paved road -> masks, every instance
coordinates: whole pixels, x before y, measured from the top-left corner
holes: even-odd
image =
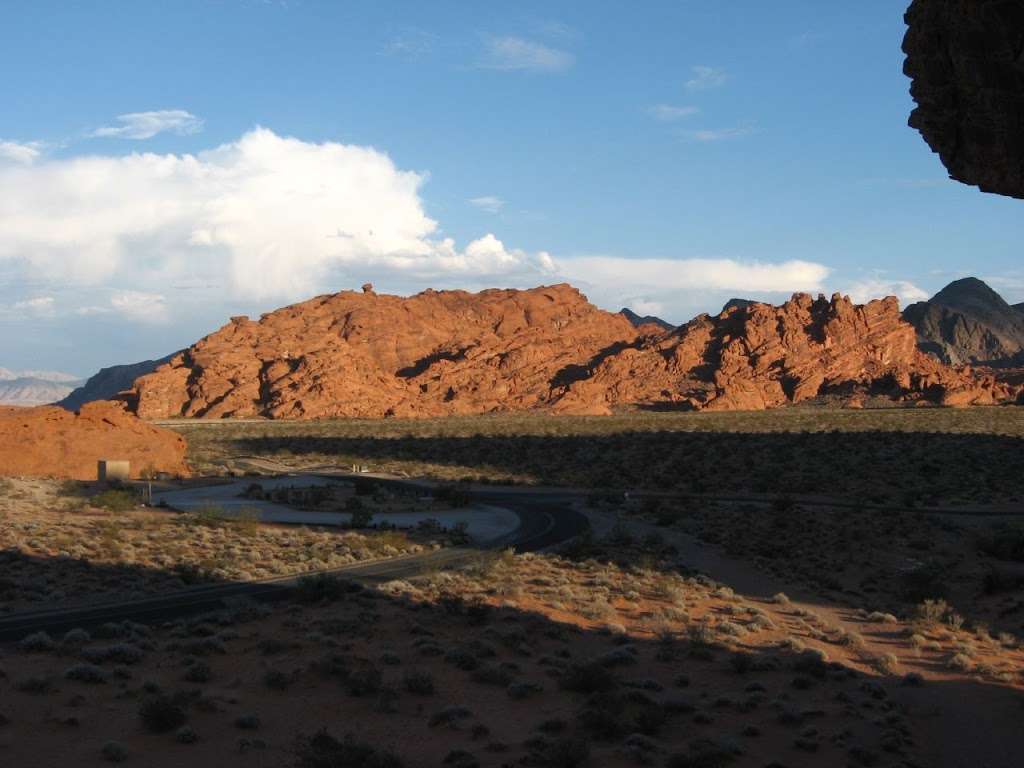
[[[316,573],[327,573],[366,583],[380,583],[395,579],[405,579],[437,569],[459,567],[497,549],[512,548],[518,551],[538,551],[567,540],[589,527],[586,517],[568,507],[566,499],[538,494],[533,496],[496,491],[474,494],[474,501],[512,512],[519,520],[518,526],[480,546],[449,548],[432,552],[379,561],[359,563]],[[222,609],[233,599],[242,598],[273,602],[285,598],[298,581],[297,575],[262,581],[207,585],[156,597],[70,609],[57,609],[23,612],[0,619],[0,641],[18,639],[31,633],[44,630],[55,635],[76,627],[90,627],[109,622],[129,620],[145,623],[161,622],[187,615]],[[388,479],[388,483],[403,485],[403,481]]]
[[[291,475],[257,479],[251,478],[222,484],[159,492],[153,495],[153,501],[183,512],[212,507],[225,517],[237,516],[246,512],[255,513],[262,522],[326,526],[342,526],[350,523],[351,513],[295,509],[283,504],[246,498],[242,495],[246,488],[256,482],[266,490],[282,487],[302,487],[321,486],[344,480],[349,476],[300,473]],[[393,525],[399,528],[413,528],[430,517],[449,528],[463,522],[473,541],[486,545],[515,531],[520,524],[520,517],[513,512],[496,505],[477,503],[463,508],[447,510],[426,509],[418,512],[375,513],[372,523]]]

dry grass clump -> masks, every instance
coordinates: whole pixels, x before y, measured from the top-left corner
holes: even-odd
[[[135,507],[134,497],[128,511],[88,506],[70,512],[61,508],[61,486],[53,481],[13,480],[12,486],[31,492],[31,499],[8,507],[7,521],[0,529],[0,611],[46,605],[74,605],[96,600],[132,599],[147,594],[161,594],[201,583],[261,579],[338,567],[362,561],[416,553],[448,544],[448,536],[438,533],[383,531],[344,531],[328,528],[262,525],[253,516],[227,517],[215,507],[186,515]],[[60,560],[60,568],[53,568],[55,558]]]

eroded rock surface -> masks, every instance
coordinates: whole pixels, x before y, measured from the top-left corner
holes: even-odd
[[[716,317],[701,315],[672,333],[645,339],[600,362],[559,395],[557,409],[603,412],[618,404],[631,403],[694,409],[757,410],[819,398],[831,398],[856,406],[867,396],[878,395],[901,401],[932,402],[949,405],[987,404],[1008,399],[1016,394],[990,377],[948,367],[918,350],[914,329],[902,321],[897,300],[892,297],[858,306],[838,294],[829,299],[799,293],[780,307],[759,303],[731,308]]]
[[[141,417],[253,417],[286,418],[428,416],[534,409],[600,414],[622,405],[727,409],[763,409],[825,396],[856,404],[868,395],[960,405],[993,402],[1017,396],[991,377],[951,368],[918,351],[913,327],[903,322],[895,298],[857,306],[838,294],[830,300],[799,294],[780,307],[757,303],[731,309],[715,318],[703,315],[674,330],[655,332],[635,328],[625,317],[595,308],[572,286],[560,285],[523,291],[511,290],[425,292],[408,298],[351,290],[317,298],[264,315],[258,322],[239,317],[137,381],[129,402]]]
[[[460,291],[425,291],[407,299],[366,290],[323,296],[269,313],[257,322],[240,317],[181,353],[167,365],[136,382],[134,406],[141,417],[218,417],[265,416],[276,418],[427,416],[542,407],[550,403],[553,382],[573,379],[579,367],[604,351],[631,343],[639,333],[625,317],[596,309],[572,286],[560,285],[523,291],[494,289],[475,294]]]
[[[1019,0],[914,0],[905,15],[908,28],[902,48],[907,55],[903,72],[912,79],[911,94],[917,104],[908,121],[940,157],[952,178],[985,191],[1024,199],[1024,4]]]
[[[176,475],[188,475],[185,440],[175,432],[150,425],[125,410],[123,403],[100,401],[84,405],[77,414],[57,406],[43,406],[31,408],[0,407],[0,475],[68,478],[85,480],[96,479],[97,463],[99,459],[130,460],[133,477],[147,471],[160,472]]]

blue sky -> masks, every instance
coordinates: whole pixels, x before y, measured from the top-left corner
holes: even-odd
[[[338,2],[229,0],[19,4],[5,10],[0,42],[4,103],[0,129],[0,367],[63,369],[86,375],[99,366],[165,355],[222,325],[230,314],[255,314],[307,296],[373,282],[378,290],[408,293],[427,287],[527,286],[570,279],[606,309],[627,305],[681,322],[738,294],[779,302],[796,290],[844,291],[861,300],[891,292],[912,301],[967,273],[982,276],[1012,301],[1024,301],[1021,204],[948,181],[943,166],[906,122],[912,104],[902,69],[903,2],[876,0],[854,3],[786,2]]]

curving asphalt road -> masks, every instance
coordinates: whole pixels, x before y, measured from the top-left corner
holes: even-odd
[[[301,576],[316,574],[330,574],[365,583],[380,583],[395,579],[406,579],[440,568],[453,568],[467,565],[488,551],[511,548],[519,552],[539,551],[568,540],[587,529],[590,525],[585,516],[570,508],[566,495],[550,494],[525,495],[520,492],[487,491],[472,493],[473,501],[512,511],[519,519],[519,525],[514,531],[476,547],[455,547],[419,554],[349,565],[338,568],[273,579],[199,586],[164,595],[131,601],[91,605],[87,607],[20,612],[0,619],[0,641],[16,640],[40,630],[56,635],[76,627],[94,627],[105,623],[129,620],[141,623],[152,623],[225,608],[232,600],[242,598],[261,601],[274,601],[286,598]],[[424,485],[411,481],[374,478],[383,484],[423,489]]]

